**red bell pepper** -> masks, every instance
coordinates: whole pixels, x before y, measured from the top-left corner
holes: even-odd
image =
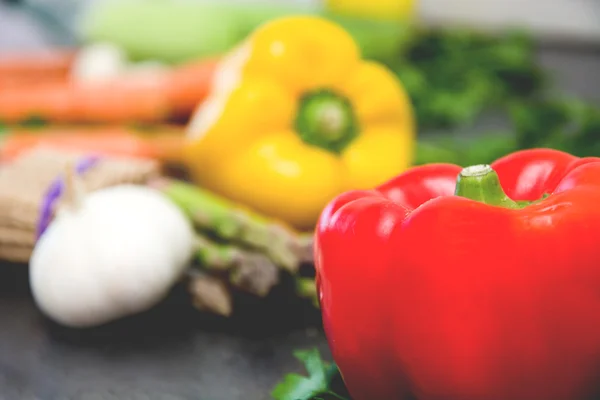
[[[322,213],[317,229],[315,250],[318,288],[325,330],[334,358],[354,400],[573,400],[586,399],[599,375],[600,357],[600,158],[579,158],[555,150],[537,149],[513,153],[487,166],[461,167],[444,163],[415,167],[375,190],[347,192],[333,200]]]

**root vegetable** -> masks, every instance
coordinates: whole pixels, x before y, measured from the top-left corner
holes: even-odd
[[[55,219],[36,244],[30,263],[30,282],[35,301],[44,314],[62,325],[81,328],[98,325],[149,309],[163,299],[188,266],[194,253],[194,233],[191,225],[183,213],[156,190],[144,186],[122,185],[83,195],[75,178],[71,176],[66,179],[67,192]]]
[[[36,118],[49,123],[63,124],[86,123],[120,124],[137,123],[158,123],[180,118],[187,118],[192,111],[207,95],[217,61],[212,59],[192,62],[164,70],[147,65],[138,67],[137,71],[119,72],[122,67],[107,65],[95,65],[93,71],[78,71],[81,76],[77,79],[69,79],[62,81],[37,82],[27,85],[9,86],[0,90],[0,120],[7,124],[19,124],[32,118]]]
[[[121,125],[104,125],[100,126],[50,126],[36,129],[18,128],[12,128],[10,133],[2,138],[0,149],[0,162],[10,162],[35,148],[47,148],[59,150],[94,154],[109,157],[118,157],[152,159],[164,162],[170,161],[177,162],[180,158],[181,145],[183,136],[181,129],[175,126],[163,125],[155,126],[151,133],[147,133],[142,129]]]

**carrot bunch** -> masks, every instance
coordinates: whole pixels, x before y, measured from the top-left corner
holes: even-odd
[[[10,134],[4,136],[0,142],[0,163],[10,163],[27,152],[35,148],[39,148],[86,153],[101,156],[107,156],[143,159],[150,159],[165,163],[178,163],[180,159],[180,151],[184,133],[182,127],[167,125],[153,126],[150,130],[131,126],[117,125],[100,125],[96,126],[51,126],[40,129],[24,128],[16,128],[11,130]]]
[[[12,54],[0,56],[0,96],[8,90],[17,89],[21,87],[33,87],[41,83],[57,82],[64,83],[68,80],[70,67],[75,57],[76,51],[59,49],[51,51],[44,51],[39,53],[27,54]]]
[[[91,152],[108,155],[150,158],[165,161],[177,159],[177,152],[184,136],[183,128],[172,123],[186,121],[198,105],[206,98],[217,63],[216,59],[199,60],[151,71],[133,72],[95,81],[78,80],[73,78],[73,69],[79,51],[62,49],[31,54],[17,54],[0,56],[0,124],[9,126],[9,133],[5,134],[0,145],[0,162],[9,162],[34,147],[49,147],[57,149]],[[44,127],[37,129],[28,128],[27,121],[42,120]],[[152,126],[151,131],[133,127],[141,125]]]
[[[29,58],[24,58],[19,69],[19,63],[15,59],[4,60],[0,58],[0,121],[6,124],[20,123],[31,118],[37,118],[50,123],[127,123],[132,122],[155,123],[188,117],[193,110],[207,95],[217,60],[204,60],[193,62],[154,73],[120,77],[98,82],[77,82],[68,78],[68,56],[54,58],[44,59],[37,62],[34,57],[30,57],[37,67],[28,64]]]

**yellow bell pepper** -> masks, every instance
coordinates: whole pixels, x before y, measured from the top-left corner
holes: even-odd
[[[217,72],[209,98],[198,109],[190,122],[184,153],[187,164],[196,183],[300,229],[312,229],[322,208],[337,194],[352,189],[371,188],[398,174],[411,165],[414,148],[414,129],[412,108],[408,97],[397,78],[381,64],[361,60],[357,45],[346,31],[328,20],[315,17],[297,16],[274,20],[259,28],[223,61]]]
[[[385,20],[409,20],[413,18],[416,11],[416,0],[324,0],[325,6],[327,10],[340,15],[345,15],[355,17]]]

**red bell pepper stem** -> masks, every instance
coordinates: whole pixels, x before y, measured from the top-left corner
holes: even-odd
[[[498,174],[494,171],[490,165],[474,165],[463,169],[458,176],[455,192],[456,196],[463,197],[489,205],[515,209],[522,208],[524,204],[519,204],[508,197],[501,186]]]

